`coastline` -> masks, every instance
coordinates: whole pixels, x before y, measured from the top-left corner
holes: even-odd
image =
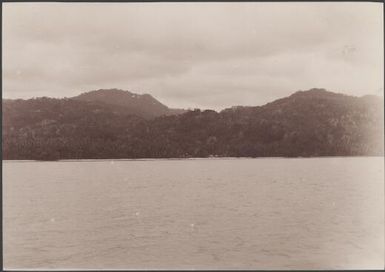
[[[356,156],[326,156],[292,157],[284,157],[280,156],[272,157],[216,157],[205,157],[183,158],[133,158],[113,159],[115,158],[107,159],[76,159],[42,160],[24,160],[10,159],[2,160],[2,162],[7,163],[12,163],[35,162],[87,162],[120,161],[170,161],[207,160],[230,160],[253,159],[315,159],[326,158],[324,159],[330,158],[369,158],[385,158],[385,155],[358,155]]]

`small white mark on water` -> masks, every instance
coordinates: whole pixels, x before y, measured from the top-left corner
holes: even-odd
[[[55,222],[55,218],[51,218],[50,221],[51,222]]]
[[[140,214],[140,212],[138,211],[134,214],[137,216],[141,215]]]

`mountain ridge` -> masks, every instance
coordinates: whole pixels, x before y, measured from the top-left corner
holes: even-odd
[[[26,100],[3,100],[3,155],[5,159],[36,159],[40,160],[61,159],[138,158],[173,158],[218,156],[223,157],[272,157],[353,156],[383,155],[383,104],[380,97],[366,96],[358,97],[330,92],[323,89],[312,89],[307,91],[299,91],[261,106],[249,107],[238,106],[219,111],[194,109],[181,114],[163,115],[151,118],[131,114],[125,107],[81,99],[62,99],[42,98]],[[155,98],[147,96],[150,101]]]
[[[151,95],[146,93],[144,94],[137,94],[129,91],[113,88],[115,89],[102,89],[85,92],[77,96],[71,97],[71,99],[92,102],[101,103],[113,106],[124,107],[127,113],[137,115],[146,118],[153,118],[158,117],[164,115],[168,115],[179,114],[185,111],[181,109],[170,109],[165,105],[160,102]]]
[[[146,97],[154,101],[158,104],[170,110],[175,114],[179,114],[192,110],[190,109],[170,108],[165,105],[159,101],[150,94],[147,93],[139,94],[126,90],[115,88],[108,89],[104,89],[92,90],[83,92],[78,95],[72,97],[56,98],[43,96],[41,97],[35,97],[27,99],[17,98],[3,98],[2,102],[20,101],[35,100],[47,98],[50,99],[63,99],[65,100],[72,99],[91,102],[102,102],[101,104],[108,104],[116,106],[120,105],[117,103],[112,103],[97,99],[87,98],[87,96],[100,92],[102,92],[105,96],[109,95],[113,92],[125,93],[133,96],[134,97]],[[297,91],[286,97],[278,98],[273,101],[260,105],[251,106],[237,105],[219,110],[207,109],[218,112],[235,108],[249,108],[260,107],[291,97],[299,97],[303,95],[307,95],[307,96],[316,94],[321,95],[336,95],[342,97],[346,97],[364,99],[379,99],[384,100],[381,96],[372,94],[368,94],[360,96],[356,96],[342,93],[329,91],[323,88],[314,88],[307,90],[301,90]]]

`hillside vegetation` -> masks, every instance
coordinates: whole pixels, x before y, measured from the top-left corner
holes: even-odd
[[[199,110],[187,111],[170,109],[148,95],[141,96],[118,90],[105,90],[86,93],[73,98],[60,99],[46,98],[38,98],[26,100],[3,100],[3,159],[32,159],[41,160],[74,159],[143,158],[175,158],[216,156],[249,157],[283,156],[287,157],[336,156],[375,156],[384,154],[383,103],[381,98],[373,96],[356,97],[333,93],[322,89],[312,89],[308,91],[299,91],[288,97],[258,107],[234,107],[218,112],[210,110]]]

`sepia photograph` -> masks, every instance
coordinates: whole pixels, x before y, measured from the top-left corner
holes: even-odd
[[[384,18],[382,2],[61,2],[2,2],[2,269],[11,271],[90,270],[319,270],[384,269]]]

